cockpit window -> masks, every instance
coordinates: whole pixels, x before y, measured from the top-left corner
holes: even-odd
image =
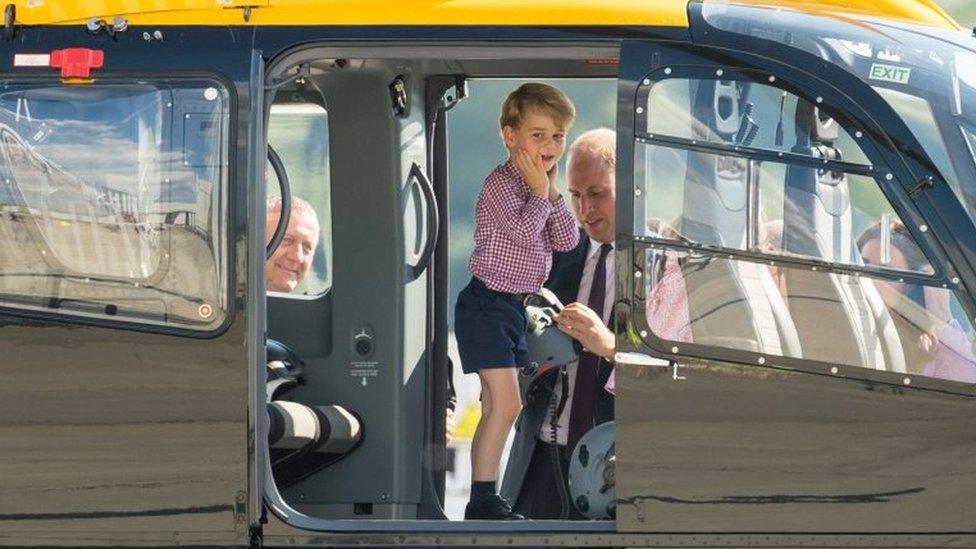
[[[898,113],[920,141],[973,220],[976,220],[976,158],[966,136],[967,128],[976,127],[976,39],[966,33],[902,23],[833,17],[781,8],[757,6],[737,6],[706,0],[701,11],[707,24],[722,30],[777,41],[795,48],[803,49],[849,71],[872,86]]]
[[[712,79],[668,79],[656,83],[647,95],[647,133],[659,137],[670,137],[733,147],[796,154],[820,158],[825,150],[809,145],[818,136],[813,132],[820,130],[830,132],[832,160],[868,165],[868,160],[853,138],[832,119],[809,102],[770,84],[723,79],[721,74]]]
[[[227,308],[226,188],[229,98],[227,92],[215,81],[110,83],[87,86],[66,86],[60,83],[4,84],[0,95],[0,230],[5,243],[0,259],[0,305],[72,316],[103,318],[198,331],[211,331],[222,324]]]
[[[683,69],[664,70],[665,80],[646,80],[639,93],[646,97],[646,109],[637,110],[647,132],[639,132],[635,152],[641,174],[636,178],[637,190],[644,199],[635,203],[635,234],[646,234],[714,249],[815,260],[840,266],[856,266],[931,274],[929,263],[905,264],[890,261],[887,245],[880,260],[868,264],[859,252],[858,239],[877,227],[899,227],[904,225],[876,180],[883,173],[873,167],[858,142],[864,134],[852,135],[826,113],[827,103],[816,105],[774,85],[768,77],[747,71],[725,71],[710,78],[685,78]],[[907,231],[904,242],[916,255],[924,255]]]

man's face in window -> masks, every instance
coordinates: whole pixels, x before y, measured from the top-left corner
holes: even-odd
[[[266,266],[266,287],[268,291],[292,292],[309,274],[319,235],[319,223],[313,214],[297,209],[293,209],[286,232],[278,248],[268,260]],[[270,240],[279,221],[280,210],[268,211],[266,230],[266,236]]]

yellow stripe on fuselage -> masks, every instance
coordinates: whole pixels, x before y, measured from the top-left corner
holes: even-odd
[[[687,0],[390,0],[97,0],[74,1],[53,0],[17,0],[17,22],[26,25],[65,24],[83,24],[91,18],[110,19],[122,15],[133,25],[293,25],[485,25],[516,26],[535,25],[558,26],[571,25],[688,27]],[[728,3],[760,4],[826,15],[882,18],[955,29],[961,28],[932,0],[732,0]],[[728,0],[706,0],[712,2],[724,2]]]

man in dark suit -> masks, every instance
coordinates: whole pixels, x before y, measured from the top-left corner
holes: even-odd
[[[567,179],[574,213],[582,228],[580,243],[573,251],[554,254],[550,276],[546,284],[567,306],[556,318],[559,329],[576,339],[584,349],[579,359],[560,368],[555,368],[538,377],[531,386],[516,426],[516,432],[500,495],[514,503],[514,511],[533,519],[584,518],[568,499],[567,473],[570,454],[579,437],[592,427],[613,419],[613,396],[604,388],[612,369],[615,336],[607,326],[613,300],[614,278],[613,246],[615,235],[615,134],[611,129],[601,128],[582,134],[569,148]]]

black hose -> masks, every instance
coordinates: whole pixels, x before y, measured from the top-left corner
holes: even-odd
[[[290,186],[285,168],[280,157],[269,143],[267,147],[268,153],[268,159],[270,163],[278,181],[281,195],[281,211],[278,223],[272,238],[268,243],[266,249],[266,258],[270,258],[278,248],[286,232],[290,218],[291,212],[291,195]]]
[[[564,408],[568,394],[568,377],[565,366],[561,366],[558,373],[561,389],[561,395],[557,398],[554,391],[550,391],[549,407],[551,416],[550,423],[550,442],[551,462],[557,489],[560,499],[560,520],[568,519],[570,507],[570,499],[567,488],[567,482],[564,478],[561,463],[558,441],[558,420]]]

